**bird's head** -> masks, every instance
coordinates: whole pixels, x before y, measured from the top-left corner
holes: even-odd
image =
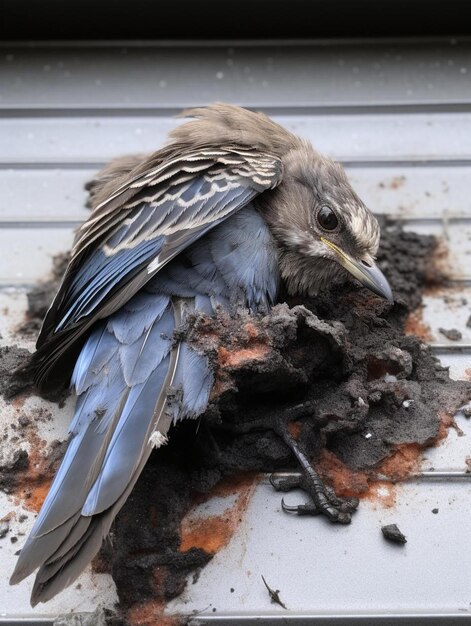
[[[288,153],[283,160],[284,166],[283,182],[264,202],[267,217],[280,247],[282,276],[290,293],[314,295],[321,289],[348,276],[356,278],[367,288],[392,302],[392,292],[387,280],[374,261],[379,243],[380,231],[378,222],[353,190],[341,165],[315,152],[309,144],[304,144]]]

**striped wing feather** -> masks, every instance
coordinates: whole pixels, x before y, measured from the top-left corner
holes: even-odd
[[[67,381],[70,368],[83,342],[84,333],[98,320],[109,316],[120,308],[173,258],[215,226],[250,202],[255,196],[279,184],[282,176],[281,159],[269,154],[237,146],[186,148],[174,144],[151,156],[130,173],[127,180],[111,193],[106,200],[97,205],[90,217],[77,232],[70,262],[57,295],[45,319],[31,364],[36,384],[44,391],[59,387]]]

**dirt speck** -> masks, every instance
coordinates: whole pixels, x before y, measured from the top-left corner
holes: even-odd
[[[443,335],[448,339],[452,341],[458,341],[462,339],[462,333],[458,330],[454,328],[450,329],[439,328],[439,332]]]
[[[406,182],[406,176],[402,175],[399,175],[385,181],[382,181],[377,185],[381,188],[386,188],[395,190],[401,188]]]

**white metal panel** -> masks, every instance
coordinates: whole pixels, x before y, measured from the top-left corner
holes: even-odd
[[[321,151],[343,160],[357,160],[396,159],[400,160],[435,159],[442,160],[460,158],[471,159],[471,113],[371,113],[364,115],[341,113],[336,115],[314,114],[305,115],[301,110],[299,114],[279,114],[271,117],[295,133],[311,140],[314,146]],[[178,124],[178,120],[167,116],[81,116],[70,117],[0,117],[0,162],[7,166],[11,163],[31,163],[52,162],[56,167],[62,163],[100,163],[118,154],[155,150],[165,142],[169,130]]]
[[[5,228],[0,230],[0,250],[2,251],[0,265],[0,284],[9,285],[33,284],[47,276],[51,269],[52,257],[61,252],[65,252],[70,249],[73,239],[73,234],[70,229],[52,228],[39,229],[31,228]]]

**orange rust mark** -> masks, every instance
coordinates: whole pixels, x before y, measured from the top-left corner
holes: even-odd
[[[356,471],[349,468],[330,451],[324,450],[321,457],[320,462],[317,466],[322,476],[326,478],[333,487],[337,495],[344,497],[356,497],[380,504],[388,508],[393,507],[396,501],[395,485],[387,481],[374,479],[378,470],[362,471]],[[383,466],[381,466],[381,473],[387,475],[383,470]],[[390,469],[394,469],[394,464],[392,464]]]
[[[395,481],[403,480],[419,469],[422,450],[420,444],[399,444],[394,450],[379,466],[370,470],[359,471],[348,468],[335,454],[328,450],[323,450],[316,467],[321,475],[334,489],[337,495],[344,497],[356,497],[378,503],[388,508],[394,506],[396,499],[396,490],[395,485],[387,480],[378,479],[378,474]]]
[[[182,533],[180,551],[185,552],[192,548],[199,548],[210,554],[214,554],[227,545],[233,534],[233,523],[232,516],[229,514],[218,517],[206,518],[187,521],[182,525]]]
[[[259,332],[257,328],[253,322],[247,322],[244,326],[243,328],[246,333],[250,339],[254,339],[258,337],[259,336]]]
[[[438,444],[441,440],[445,439],[448,435],[449,428],[453,426],[454,420],[452,416],[445,413],[439,413],[440,421],[439,426],[439,430],[436,438],[433,444]]]
[[[444,239],[441,237],[437,239],[437,244],[433,252],[429,270],[426,276],[426,281],[428,285],[427,291],[429,292],[430,286],[437,286],[442,287],[447,277],[451,276],[453,272],[453,262],[451,253]]]
[[[431,330],[430,326],[423,321],[423,309],[422,308],[410,313],[406,321],[405,326],[405,333],[408,335],[413,335],[419,338],[424,342],[429,342],[434,340],[435,338]]]
[[[225,367],[229,366],[232,367],[239,367],[248,361],[257,360],[263,360],[271,349],[266,344],[260,343],[253,343],[249,348],[238,348],[231,350],[225,347],[220,347],[218,351],[218,359],[220,366]]]
[[[416,443],[398,444],[393,453],[381,463],[378,469],[379,473],[390,478],[394,481],[399,481],[403,480],[420,469],[421,457],[423,449],[419,444]]]
[[[47,459],[44,453],[46,442],[40,439],[36,432],[31,427],[25,430],[26,438],[30,445],[30,449],[28,453],[28,467],[24,470],[20,470],[16,475],[16,487],[14,493],[18,502],[23,504],[28,510],[39,512],[49,490],[55,470],[49,466]]]
[[[164,612],[166,604],[162,601],[149,600],[149,601],[137,604],[128,610],[127,615],[127,623],[131,626],[183,626],[183,618],[176,616],[164,616]]]
[[[20,396],[17,396],[11,400],[11,404],[18,413],[23,407],[25,402],[25,398]]]
[[[208,494],[201,494],[194,499],[193,507],[214,497],[223,497],[233,495],[237,496],[235,502],[220,515],[209,517],[192,517],[192,510],[184,517],[181,523],[181,538],[180,551],[185,552],[192,548],[200,548],[213,555],[228,544],[238,526],[241,521],[259,477],[253,474],[242,474],[221,480]]]
[[[302,424],[300,421],[293,421],[288,423],[288,431],[292,437],[296,440],[298,440],[300,436],[301,432]]]
[[[369,485],[367,472],[363,471],[356,471],[349,468],[331,451],[324,449],[316,466],[322,477],[327,479],[334,489],[337,495],[344,497],[360,497],[368,491]]]

